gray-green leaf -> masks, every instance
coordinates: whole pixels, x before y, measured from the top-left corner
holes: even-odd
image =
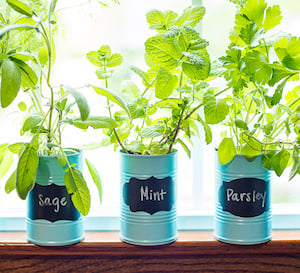
[[[99,197],[100,201],[101,204],[102,202],[103,190],[100,176],[97,170],[93,164],[87,159],[85,159],[87,165],[92,178],[98,190]]]
[[[69,86],[64,86],[64,89],[68,91],[74,98],[78,107],[80,112],[81,118],[83,121],[87,119],[89,115],[90,110],[87,99],[85,97],[82,93],[79,92],[75,89]]]
[[[93,116],[83,121],[80,119],[76,119],[73,121],[73,125],[76,127],[83,129],[87,129],[89,127],[93,127],[94,129],[105,128],[114,128],[118,127],[118,126],[117,122],[113,119],[109,117],[101,116]]]
[[[10,105],[16,97],[19,91],[21,83],[21,71],[17,64],[8,58],[8,59],[3,60],[2,65],[1,87],[1,91],[0,89],[1,94],[0,99],[1,97],[1,106],[4,108]]]
[[[39,160],[37,153],[37,151],[34,146],[30,145],[27,145],[27,146],[22,153],[19,159],[17,167],[16,176],[16,186],[17,192],[20,198],[24,200],[26,199],[28,193],[34,186],[35,182],[35,178],[38,166]]]

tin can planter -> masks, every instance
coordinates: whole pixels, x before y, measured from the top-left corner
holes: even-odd
[[[33,189],[29,194],[28,199],[27,232],[27,238],[29,242],[39,245],[46,246],[60,246],[73,244],[79,242],[84,239],[83,217],[74,206],[72,202],[71,197],[68,193],[64,183],[64,177],[65,173],[64,169],[59,163],[55,156],[39,156],[39,164],[37,172],[35,185]],[[70,164],[76,164],[76,168],[82,170],[82,151],[77,152],[75,151],[66,152]]]
[[[271,172],[263,167],[262,156],[258,156],[251,163],[242,155],[237,155],[231,162],[225,165],[221,165],[217,158],[216,175],[216,209],[214,225],[214,235],[217,240],[228,243],[244,245],[260,244],[271,240],[271,229],[272,231],[271,220],[272,216],[271,211],[271,193],[270,188],[271,176]]]
[[[177,157],[177,152],[164,155],[156,155],[150,156],[126,154],[121,151],[121,217],[120,236],[123,241],[131,244],[148,246],[168,244],[174,242],[177,238],[176,191]]]

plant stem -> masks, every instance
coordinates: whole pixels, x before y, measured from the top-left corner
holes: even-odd
[[[177,136],[179,132],[180,127],[183,119],[183,115],[186,108],[186,105],[184,105],[181,112],[179,120],[175,129],[174,136],[171,143],[169,147],[168,154],[172,152],[172,148],[176,140]]]

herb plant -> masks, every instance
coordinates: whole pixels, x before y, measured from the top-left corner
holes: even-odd
[[[300,104],[299,93],[299,86],[287,92],[288,82],[299,80],[300,62],[300,39],[289,34],[275,32],[275,27],[279,25],[282,18],[279,5],[268,6],[264,0],[244,0],[242,1],[233,1],[237,7],[234,29],[229,38],[231,42],[225,56],[218,59],[222,73],[227,82],[227,86],[232,90],[232,95],[225,98],[226,102],[229,108],[229,113],[224,123],[227,128],[227,136],[223,138],[218,148],[218,156],[221,164],[229,163],[237,154],[242,154],[249,160],[256,156],[263,154],[264,167],[273,171],[280,176],[293,158],[293,165],[290,175],[291,179],[300,171],[299,148],[299,108]]]
[[[103,130],[104,136],[102,140],[103,146],[112,144],[121,148],[122,152],[127,153],[145,155],[155,155],[173,153],[175,145],[180,144],[190,157],[190,144],[192,135],[199,135],[197,122],[203,126],[207,143],[212,142],[212,134],[208,123],[215,124],[221,122],[227,114],[228,110],[226,103],[222,100],[215,97],[223,92],[210,88],[207,82],[210,74],[210,59],[207,51],[208,41],[202,38],[196,28],[205,13],[204,7],[190,7],[185,9],[180,16],[173,11],[167,11],[151,10],[146,16],[150,29],[155,31],[156,35],[147,39],[145,43],[145,58],[148,69],[144,71],[134,66],[130,69],[142,80],[138,85],[130,80],[123,82],[119,91],[111,92],[109,83],[115,68],[122,64],[123,57],[117,53],[112,54],[109,46],[102,46],[96,51],[92,51],[87,54],[87,59],[97,67],[96,73],[99,79],[103,82],[102,87],[92,86],[95,91],[107,99],[108,117],[102,117],[102,122],[111,124],[113,128]],[[198,110],[204,107],[205,119],[199,115]],[[83,127],[86,121],[80,121]],[[97,128],[96,123],[93,127]]]
[[[49,4],[42,1],[32,1],[32,6],[17,0],[7,0],[6,12],[0,14],[1,28],[0,32],[1,46],[0,50],[1,82],[0,100],[2,109],[8,107],[16,98],[22,89],[30,98],[31,104],[29,105],[22,101],[18,105],[21,111],[26,114],[20,130],[21,134],[30,136],[30,142],[7,144],[1,144],[0,149],[0,179],[8,171],[12,164],[13,154],[19,155],[17,167],[8,180],[5,187],[6,191],[10,192],[15,189],[21,199],[26,199],[29,191],[33,189],[39,161],[38,155],[56,156],[61,166],[65,167],[65,174],[64,181],[75,207],[84,215],[88,214],[90,207],[90,193],[85,180],[81,172],[67,161],[66,151],[63,147],[62,138],[63,130],[71,119],[75,124],[77,120],[85,121],[89,116],[89,107],[86,98],[77,90],[69,86],[53,86],[51,79],[52,70],[55,59],[55,45],[53,37],[57,27],[55,11],[57,0],[52,0]],[[100,177],[91,162],[86,159],[89,171],[99,191],[100,201],[102,194]],[[79,110],[80,117],[75,119],[76,106]]]

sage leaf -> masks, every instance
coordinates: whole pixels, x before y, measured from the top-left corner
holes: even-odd
[[[95,184],[98,190],[99,198],[101,204],[102,202],[103,191],[101,179],[99,174],[97,170],[93,164],[87,159],[85,159],[86,163],[88,167],[88,169]]]
[[[8,58],[8,59],[3,60],[2,65],[1,89],[0,91],[1,93],[1,106],[4,108],[9,106],[13,101],[16,97],[19,91],[21,83],[21,71],[17,64]]]
[[[64,182],[68,192],[71,196],[74,205],[78,211],[84,215],[87,215],[89,211],[90,207],[90,193],[81,171],[73,167],[69,167],[66,172],[64,179]]]
[[[43,118],[41,116],[37,115],[32,115],[34,116],[29,116],[25,121],[23,125],[22,129],[24,132],[29,131],[36,127],[37,126],[42,122]]]
[[[237,154],[235,146],[233,141],[232,138],[224,138],[221,142],[218,148],[218,158],[221,165],[223,165],[227,164],[232,161]]]
[[[23,30],[27,30],[36,29],[36,27],[28,24],[15,24],[13,25],[9,25],[5,27],[3,27],[0,31],[0,38],[2,38],[2,36],[11,31],[18,29]]]
[[[177,138],[176,142],[180,144],[181,144],[181,145],[183,149],[186,153],[189,159],[190,157],[191,159],[191,152],[187,145],[181,140],[182,139]]]
[[[205,138],[206,144],[210,144],[212,141],[212,133],[211,129],[207,123],[198,115],[197,116],[197,121],[200,122],[200,123],[203,127],[205,134]]]
[[[114,128],[118,127],[118,126],[117,122],[113,119],[109,117],[101,116],[92,116],[94,117],[89,117],[89,118],[83,121],[79,119],[77,119],[73,120],[73,125],[81,129],[86,129],[89,127],[91,127],[95,129],[104,128]]]
[[[20,198],[24,200],[25,200],[29,191],[33,189],[35,182],[35,178],[38,166],[39,160],[37,153],[37,149],[33,146],[29,144],[27,144],[19,159],[17,167],[16,176],[16,186],[17,192]]]
[[[12,8],[19,13],[20,13],[29,17],[31,17],[33,14],[33,12],[31,8],[24,3],[20,1],[16,0],[6,0],[7,4]]]
[[[87,119],[89,115],[90,111],[90,110],[87,99],[86,99],[84,95],[75,89],[69,86],[63,86],[63,88],[69,92],[74,98],[78,107],[80,112],[81,118],[83,121]]]
[[[3,178],[10,168],[12,166],[13,162],[13,154],[9,151],[7,151],[6,154],[3,159],[0,163],[0,181]]]
[[[11,175],[7,181],[5,185],[5,192],[8,193],[12,192],[16,187],[16,171],[14,171]]]

